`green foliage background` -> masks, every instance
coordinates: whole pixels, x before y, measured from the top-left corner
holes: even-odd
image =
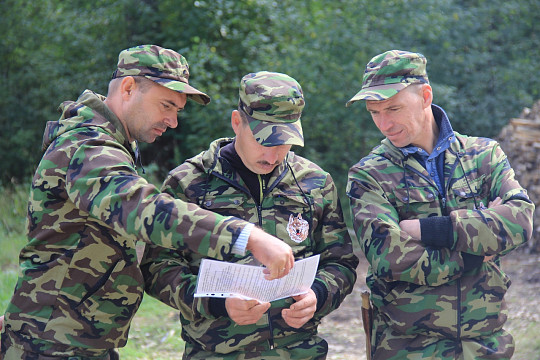
[[[63,100],[74,100],[86,88],[104,94],[120,50],[138,44],[153,43],[174,49],[185,55],[191,66],[191,83],[211,95],[213,101],[205,108],[190,103],[182,115],[178,129],[169,131],[154,144],[143,146],[143,163],[160,179],[171,169],[187,158],[205,149],[213,138],[230,135],[230,113],[237,105],[238,80],[246,73],[261,70],[285,72],[297,79],[303,87],[307,104],[302,119],[307,147],[294,149],[332,173],[339,187],[343,192],[348,168],[381,140],[361,102],[345,109],[345,102],[359,90],[364,67],[371,57],[388,49],[402,49],[422,52],[428,59],[428,71],[435,93],[435,102],[447,109],[456,130],[473,135],[496,136],[501,127],[540,97],[540,36],[540,2],[533,0],[508,1],[504,0],[383,0],[375,2],[366,0],[314,0],[303,2],[291,0],[161,0],[96,0],[91,2],[82,0],[5,0],[0,2],[1,21],[0,84],[0,186],[30,178],[41,156],[41,142],[45,121],[58,119],[57,107]]]

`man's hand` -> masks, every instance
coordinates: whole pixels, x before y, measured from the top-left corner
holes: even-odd
[[[411,219],[413,220],[404,220],[400,221],[399,225],[402,231],[406,232],[413,238],[417,240],[421,240],[421,233],[420,220],[416,219]]]
[[[314,316],[316,309],[317,303],[317,299],[315,293],[311,289],[305,294],[292,297],[296,302],[291,305],[289,309],[282,309],[282,316],[286,323],[290,326],[294,328],[300,328]]]
[[[1,331],[3,327],[4,317],[4,316],[1,316],[0,319],[0,329]]]
[[[229,316],[236,324],[240,325],[244,325],[255,324],[263,315],[270,307],[270,303],[268,302],[261,303],[256,300],[246,300],[238,298],[226,298],[225,305],[226,309]]]
[[[256,227],[254,227],[251,232],[247,246],[247,250],[251,251],[254,257],[266,266],[265,273],[266,273],[265,278],[269,280],[280,278],[288,274],[294,265],[294,259],[292,249],[286,243]]]
[[[502,199],[499,197],[498,197],[492,201],[491,200],[488,204],[488,208],[493,208],[491,207],[497,206],[502,204]]]

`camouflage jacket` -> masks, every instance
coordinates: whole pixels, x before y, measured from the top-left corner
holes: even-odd
[[[33,179],[28,208],[28,242],[20,254],[20,275],[11,301],[7,308],[5,327],[14,341],[30,351],[53,355],[100,355],[108,349],[125,346],[130,322],[141,302],[143,291],[143,280],[137,261],[135,242],[140,240],[166,247],[198,252],[219,259],[227,258],[233,244],[246,222],[242,220],[223,217],[161,193],[137,174],[135,162],[136,144],[128,142],[120,121],[102,102],[104,98],[87,90],[81,96],[77,102],[65,102],[60,106],[63,113],[59,121],[48,122],[44,136],[43,146],[46,150]]]
[[[445,152],[444,177],[446,197],[442,196],[422,165],[412,157],[406,157],[386,139],[368,155],[350,169],[347,190],[354,219],[354,229],[370,265],[367,280],[375,310],[373,345],[374,359],[402,359],[415,353],[429,355],[434,359],[458,359],[463,353],[466,359],[484,359],[487,353],[495,353],[504,358],[513,352],[512,337],[501,329],[507,318],[503,297],[510,283],[509,278],[498,266],[499,261],[481,262],[486,255],[504,255],[529,239],[531,235],[533,204],[517,181],[505,155],[497,143],[490,139],[464,136],[454,132],[456,139]],[[451,247],[426,246],[399,229],[400,220],[428,218],[433,216],[449,216],[453,229]],[[488,209],[484,207],[498,196],[505,204]],[[475,258],[474,265],[469,270],[466,263]]]
[[[289,327],[281,317],[281,310],[290,306],[294,301],[290,298],[274,301],[269,310],[257,324],[239,326],[227,316],[214,316],[210,306],[211,298],[193,298],[201,256],[183,251],[173,252],[149,246],[141,265],[146,279],[146,291],[170,306],[180,310],[183,337],[185,341],[204,350],[223,354],[255,348],[269,349],[273,344],[278,347],[309,338],[315,334],[321,318],[337,308],[351,291],[356,280],[356,267],[359,261],[354,254],[335,186],[330,175],[311,162],[290,152],[284,162],[275,169],[269,181],[260,206],[254,201],[244,183],[235,170],[220,154],[220,149],[233,139],[219,139],[212,143],[210,149],[198,155],[171,171],[164,184],[163,190],[187,201],[191,201],[219,213],[239,217],[256,224],[289,244],[293,250],[296,260],[320,253],[320,262],[315,282],[326,288],[327,295],[313,318],[300,329]],[[287,230],[296,222],[310,226],[298,239]],[[257,264],[250,254],[245,257],[235,257],[232,261],[249,264]]]

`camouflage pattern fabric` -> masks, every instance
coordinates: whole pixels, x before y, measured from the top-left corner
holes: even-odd
[[[247,118],[254,137],[262,146],[293,145],[304,146],[304,141],[300,118],[305,102],[300,84],[290,76],[280,73],[263,71],[247,74],[241,79],[239,91],[239,110]]]
[[[7,308],[1,346],[7,343],[6,337],[20,349],[52,356],[104,356],[110,349],[125,346],[130,322],[140,304],[143,293],[143,278],[137,263],[135,243],[139,240],[169,248],[198,252],[206,256],[224,259],[230,256],[231,246],[247,223],[241,220],[221,216],[161,193],[137,174],[135,162],[137,151],[135,142],[128,143],[125,131],[116,117],[103,103],[103,97],[86,90],[76,102],[66,102],[61,105],[63,112],[60,121],[48,122],[44,136],[45,153],[37,169],[33,180],[28,207],[28,244],[21,250],[19,278],[12,298]]]
[[[257,359],[272,360],[322,360],[326,359],[328,351],[328,343],[323,339],[318,336],[314,336],[308,339],[296,342],[281,348],[267,349],[261,347],[260,349],[254,348],[248,351],[237,351],[226,354],[217,354],[212,352],[201,350],[193,346],[189,343],[186,343],[186,348],[183,356],[183,360],[249,360]]]
[[[117,68],[112,76],[113,79],[128,76],[143,76],[165,87],[180,93],[185,93],[189,99],[191,99],[200,104],[205,105],[210,102],[210,97],[206,94],[189,85],[189,66],[187,60],[180,54],[172,50],[163,48],[156,45],[140,45],[122,51],[119,55]]]
[[[357,258],[354,254],[335,186],[329,174],[313,163],[290,152],[285,161],[276,168],[270,178],[260,206],[254,201],[242,179],[228,161],[220,156],[220,149],[233,139],[220,139],[213,142],[208,150],[188,160],[172,171],[164,182],[163,190],[183,200],[194,202],[208,209],[224,215],[235,216],[257,224],[265,230],[281,239],[292,247],[296,260],[320,253],[320,265],[315,280],[326,288],[328,295],[312,319],[299,329],[288,326],[281,316],[281,310],[290,306],[295,301],[291,298],[274,301],[270,309],[256,324],[239,326],[227,316],[213,316],[210,307],[211,298],[194,298],[198,270],[202,256],[182,251],[173,251],[154,246],[147,247],[141,266],[146,282],[146,291],[163,302],[179,310],[182,326],[182,336],[187,345],[186,354],[199,354],[192,358],[231,359],[257,358],[274,359],[323,359],[327,349],[326,343],[315,337],[321,319],[339,306],[344,299],[352,290],[356,277]],[[290,224],[300,219],[309,225],[309,230],[303,239],[294,239],[288,230]],[[247,264],[258,264],[249,253],[246,257],[235,256],[231,261]],[[293,178],[293,171],[301,190]],[[305,354],[299,357],[290,354]]]
[[[354,102],[360,100],[384,100],[393,96],[411,84],[420,83],[429,84],[426,68],[427,60],[422,54],[398,50],[390,50],[372,58],[366,67],[363,78],[362,87],[358,93],[345,104],[349,106]]]
[[[67,357],[61,356],[51,356],[25,350],[19,347],[11,341],[10,337],[6,337],[3,339],[2,346],[4,349],[2,359],[7,360],[28,360],[32,359],[41,360],[57,360],[61,359],[76,360],[117,360],[120,358],[117,349],[111,349],[107,352],[102,355],[98,356],[71,356]]]
[[[370,265],[367,280],[375,312],[372,342],[373,360],[386,359],[510,359],[514,349],[513,338],[502,329],[508,314],[503,297],[510,283],[508,276],[499,268],[499,260],[482,262],[484,256],[493,255],[502,256],[528,240],[531,236],[534,205],[517,181],[504,153],[496,142],[490,139],[465,136],[455,133],[456,139],[445,153],[444,182],[447,187],[447,197],[443,201],[425,168],[412,157],[406,157],[386,139],[368,155],[350,169],[347,189],[354,221],[354,229]],[[425,218],[430,216],[449,216],[453,226],[453,243],[452,247],[426,247],[399,229],[400,220]],[[499,196],[505,204],[489,209],[483,208]],[[471,256],[478,260],[471,270],[465,272],[465,264]]]

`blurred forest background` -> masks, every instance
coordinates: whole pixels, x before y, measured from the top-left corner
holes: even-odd
[[[213,138],[233,135],[230,125],[230,113],[237,105],[239,79],[246,73],[262,70],[284,72],[299,80],[305,93],[306,105],[302,119],[307,147],[293,149],[331,172],[338,184],[340,192],[344,194],[347,170],[380,141],[381,137],[361,102],[346,109],[345,103],[359,90],[365,65],[373,56],[389,49],[411,50],[423,53],[428,59],[428,72],[434,91],[435,103],[447,109],[455,130],[472,135],[495,136],[505,124],[540,97],[540,2],[536,0],[381,0],[315,0],[305,1],[283,0],[116,0],[1,0],[0,5],[0,79],[0,187],[15,183],[28,183],[41,157],[41,141],[45,122],[59,118],[57,107],[63,100],[75,100],[85,88],[104,94],[121,50],[134,45],[152,43],[176,50],[186,57],[190,65],[191,83],[211,95],[212,101],[206,108],[189,102],[176,130],[170,130],[154,144],[143,146],[143,166],[160,181],[170,169],[206,148]]]

